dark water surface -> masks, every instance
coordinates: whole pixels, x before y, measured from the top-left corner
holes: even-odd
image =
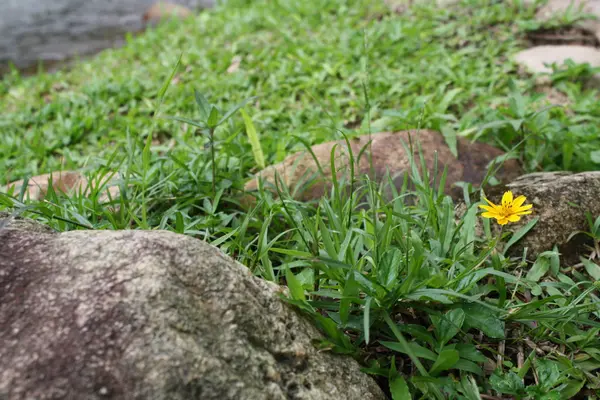
[[[24,69],[35,67],[40,60],[49,63],[61,62],[78,55],[85,55],[122,44],[125,33],[140,31],[143,27],[142,14],[158,0],[0,0],[0,71],[5,70],[11,61],[17,68]],[[216,0],[173,0],[169,1],[195,9],[205,8],[213,5]]]

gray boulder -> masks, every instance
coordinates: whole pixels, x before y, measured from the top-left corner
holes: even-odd
[[[561,258],[567,263],[573,263],[578,261],[579,257],[590,252],[584,246],[586,238],[582,235],[569,239],[571,234],[578,231],[589,231],[585,212],[590,212],[594,219],[600,215],[600,171],[591,171],[575,174],[568,172],[551,172],[535,173],[524,175],[504,186],[497,186],[487,191],[487,198],[499,205],[504,190],[511,190],[515,196],[522,195],[527,196],[527,204],[533,204],[533,213],[522,218],[518,223],[505,225],[505,231],[515,232],[528,223],[534,218],[538,218],[536,225],[516,244],[511,247],[510,251],[512,255],[521,256],[524,248],[528,248],[528,258],[532,259],[544,251],[551,250],[556,244],[562,254]],[[464,210],[464,205],[460,205],[458,211],[460,215]],[[493,228],[498,231],[499,225],[492,223]],[[481,218],[477,218],[477,222],[481,230]]]
[[[358,363],[351,358],[316,349],[311,341],[322,337],[314,326],[278,297],[283,289],[253,276],[248,269],[232,260],[210,245],[193,238],[162,231],[78,231],[55,233],[34,223],[16,219],[0,230],[0,399],[204,399],[358,399],[385,399],[385,395],[372,378],[361,372]]]

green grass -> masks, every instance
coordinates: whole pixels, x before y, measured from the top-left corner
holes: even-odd
[[[600,164],[600,105],[597,90],[589,85],[593,70],[583,65],[552,73],[553,87],[571,101],[566,108],[546,108],[531,76],[519,75],[510,57],[525,46],[526,31],[535,27],[534,10],[515,3],[472,0],[448,10],[424,3],[401,15],[391,15],[383,5],[370,0],[288,1],[238,1],[182,22],[168,23],[129,40],[125,48],[107,51],[67,72],[24,78],[14,71],[0,82],[0,180],[9,181],[61,169],[83,169],[94,184],[90,191],[69,196],[51,190],[43,202],[28,201],[21,193],[0,194],[0,208],[32,217],[63,231],[78,229],[167,229],[213,242],[263,278],[289,285],[293,301],[327,333],[325,348],[354,355],[399,400],[409,391],[414,398],[479,398],[479,392],[534,399],[567,398],[569,393],[600,390],[600,330],[597,265],[592,263],[575,268],[563,264],[556,252],[548,252],[532,263],[503,256],[509,238],[478,237],[474,231],[475,203],[464,217],[457,218],[452,200],[427,185],[426,171],[412,170],[409,178],[417,185],[415,191],[402,190],[391,203],[380,198],[385,189],[356,176],[353,197],[342,196],[342,181],[316,205],[297,203],[283,192],[278,200],[266,192],[259,193],[257,206],[247,211],[237,203],[244,186],[263,160],[267,166],[310,144],[371,132],[421,127],[439,130],[451,141],[458,134],[515,150],[526,170],[595,170]],[[109,205],[100,201],[104,181],[115,178],[122,194]],[[216,126],[228,111],[249,99],[244,108]],[[242,58],[238,71],[227,73],[234,55]],[[600,235],[593,219],[590,229],[596,243]],[[501,361],[495,368],[483,369],[486,360]]]

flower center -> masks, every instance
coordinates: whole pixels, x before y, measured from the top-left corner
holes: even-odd
[[[511,214],[512,212],[512,204],[510,203],[504,203],[501,208],[502,214],[503,216],[507,216]]]

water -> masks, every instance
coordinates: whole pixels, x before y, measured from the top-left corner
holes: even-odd
[[[47,63],[54,63],[64,61],[74,56],[91,54],[106,48],[118,46],[122,44],[125,33],[143,30],[142,14],[157,0],[0,0],[0,70],[6,69],[10,62],[21,69],[33,68],[40,61]],[[193,9],[200,9],[214,5],[214,0],[172,0],[169,2],[180,4]]]

